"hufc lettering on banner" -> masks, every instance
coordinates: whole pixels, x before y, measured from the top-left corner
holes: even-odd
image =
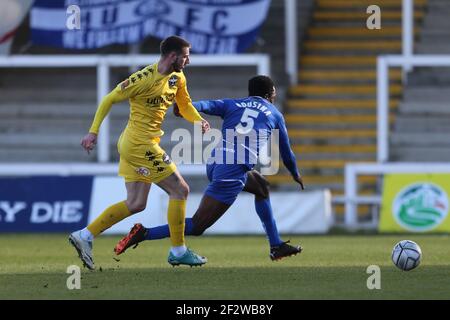
[[[242,52],[256,41],[261,26],[266,18],[270,4],[270,0],[207,0],[203,1],[193,0],[168,0],[164,1],[154,0],[131,0],[127,1],[105,0],[100,1],[66,0],[36,0],[31,11],[31,19],[32,41],[36,44],[83,50],[88,49],[94,49],[113,44],[129,44],[139,42],[147,36],[153,36],[161,39],[174,34],[180,35],[190,41],[192,45],[192,51],[199,53],[222,54]],[[72,25],[75,20],[78,24],[76,28],[67,26]],[[68,10],[69,7],[76,7],[80,10]]]

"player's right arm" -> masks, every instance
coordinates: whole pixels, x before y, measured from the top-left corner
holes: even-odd
[[[132,76],[121,83],[113,90],[109,94],[104,97],[99,105],[95,114],[94,119],[88,133],[83,138],[81,142],[81,146],[89,153],[95,146],[97,142],[97,138],[100,127],[104,119],[110,111],[113,104],[123,101],[139,94],[145,85],[145,81],[136,81],[135,73]]]
[[[206,132],[211,128],[207,120],[203,119],[194,106],[193,107],[192,101],[188,92],[186,83],[186,79],[182,73],[178,83],[179,87],[178,88],[175,99],[176,103],[175,104],[177,111],[173,113],[175,113],[184,118],[184,119],[193,123],[200,121],[202,130],[202,134]]]

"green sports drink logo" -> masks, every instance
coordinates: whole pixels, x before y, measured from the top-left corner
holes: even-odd
[[[398,193],[393,202],[393,215],[398,224],[410,231],[417,231],[422,232],[432,230],[443,222],[448,213],[448,198],[446,192],[436,185],[429,183],[416,183],[406,187]]]

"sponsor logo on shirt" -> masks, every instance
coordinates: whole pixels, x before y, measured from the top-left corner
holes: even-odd
[[[170,77],[168,81],[169,87],[170,88],[174,87],[176,84],[178,80],[178,77],[175,75],[174,75]]]
[[[153,106],[158,105],[164,102],[164,98],[160,96],[159,97],[155,97],[151,99],[147,99],[146,104],[149,106]]]
[[[147,168],[143,167],[138,167],[140,168],[136,168],[137,175],[138,174],[146,177],[150,175],[150,171]]]

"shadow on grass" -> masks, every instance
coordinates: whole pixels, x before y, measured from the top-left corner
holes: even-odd
[[[95,272],[81,271],[81,290],[70,290],[65,286],[69,274],[44,273],[32,274],[0,274],[0,299],[121,299],[190,300],[201,299],[230,300],[243,299],[261,300],[336,299],[450,299],[450,284],[447,280],[449,266],[424,266],[409,272],[402,272],[392,267],[381,267],[381,290],[369,290],[366,285],[369,275],[364,267],[273,267],[194,268],[182,267],[173,268],[123,269],[107,269]]]

